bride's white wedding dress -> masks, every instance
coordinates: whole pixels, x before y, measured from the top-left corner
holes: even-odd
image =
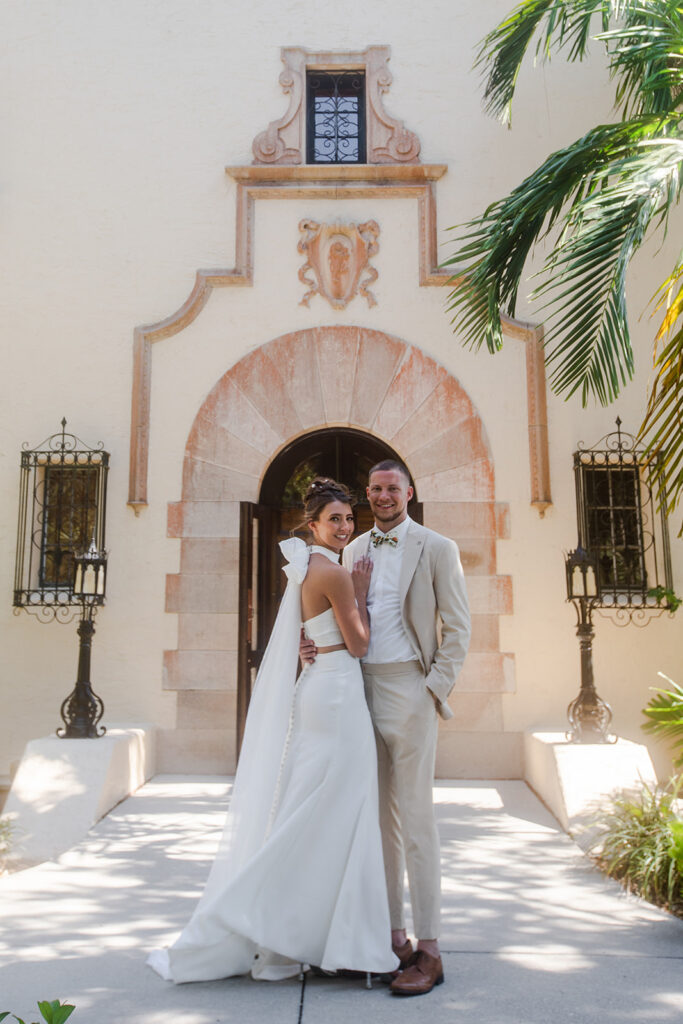
[[[181,982],[216,979],[246,973],[268,981],[294,975],[302,962],[324,968],[385,972],[398,966],[391,948],[391,934],[379,827],[375,737],[365,699],[360,662],[345,650],[322,654],[296,678],[301,610],[301,588],[311,550],[337,561],[333,552],[318,546],[308,548],[297,538],[282,543],[289,583],[254,689],[226,828],[204,892],[188,925],[169,950],[154,951],[147,962],[166,979]],[[303,624],[319,648],[344,642],[331,608]]]

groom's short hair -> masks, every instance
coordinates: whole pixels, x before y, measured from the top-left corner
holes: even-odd
[[[373,466],[369,471],[368,476],[369,481],[374,472],[397,471],[404,476],[408,486],[412,486],[409,472],[404,464],[396,460],[387,459],[381,461]]]

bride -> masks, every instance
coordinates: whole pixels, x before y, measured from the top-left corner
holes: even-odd
[[[276,980],[298,974],[301,964],[314,964],[329,972],[341,969],[379,973],[393,971],[399,963],[393,953],[379,828],[375,738],[365,699],[359,658],[365,653],[370,638],[366,599],[373,564],[363,558],[350,575],[338,561],[354,530],[352,503],[347,488],[327,478],[315,478],[305,498],[305,519],[315,543],[309,548],[298,537],[281,542],[288,584],[255,684],[224,833],[204,891],[190,921],[170,949],[154,951],[147,961],[161,976],[176,983],[222,978],[250,972],[255,979]],[[318,658],[296,678],[301,624],[318,648]]]

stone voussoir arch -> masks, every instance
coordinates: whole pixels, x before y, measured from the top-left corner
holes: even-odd
[[[502,695],[514,689],[514,657],[499,650],[498,616],[512,613],[511,579],[496,572],[496,541],[509,535],[508,506],[495,501],[493,461],[482,420],[464,389],[448,371],[415,346],[383,332],[351,326],[310,328],[280,336],[243,357],[221,377],[198,411],[186,443],[181,501],[168,503],[168,535],[181,540],[180,572],[167,576],[166,611],[178,615],[178,647],[164,654],[164,688],[178,692],[176,729],[161,730],[161,771],[193,767],[201,771],[230,771],[234,767],[236,700],[240,501],[258,501],[261,481],[274,456],[293,439],[322,428],[345,426],[370,433],[387,442],[410,467],[423,508],[425,524],[458,541],[466,574],[473,618],[472,648],[454,694],[455,719],[443,724],[439,756],[446,772],[452,773],[448,752],[455,741],[462,746],[464,732],[476,744],[478,735],[503,732]]]

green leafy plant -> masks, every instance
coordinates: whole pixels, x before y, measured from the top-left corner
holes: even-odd
[[[626,296],[627,272],[634,254],[651,232],[666,235],[668,217],[679,202],[683,180],[682,92],[683,88],[683,13],[679,0],[520,0],[512,11],[481,43],[476,64],[486,75],[484,100],[488,111],[508,124],[519,73],[530,51],[543,63],[559,52],[570,62],[580,62],[587,56],[592,39],[603,46],[616,89],[614,120],[594,127],[577,140],[550,155],[508,195],[493,202],[483,213],[455,229],[454,251],[445,264],[455,271],[448,309],[464,344],[495,352],[503,346],[502,311],[514,317],[528,257],[541,240],[550,246],[531,298],[539,303],[544,322],[546,362],[553,391],[567,397],[579,392],[584,406],[591,397],[605,405],[613,401],[633,374],[635,365],[629,330]],[[664,317],[654,342],[654,378],[640,437],[645,438],[661,504],[670,515],[683,497],[683,386],[683,260],[679,252],[654,302]]]
[[[648,590],[648,597],[654,598],[659,602],[661,602],[668,611],[673,614],[683,603],[683,599],[677,596],[673,590],[661,586],[657,586]]]
[[[76,1006],[66,1003],[62,1004],[58,999],[53,1001],[39,1001],[37,1004],[43,1019],[48,1024],[64,1024],[74,1010]],[[23,1020],[9,1011],[0,1012],[0,1024],[6,1018],[11,1015],[18,1024],[26,1024]]]
[[[683,821],[676,821],[671,823],[672,843],[669,852],[676,863],[677,868],[680,874],[683,875]]]
[[[668,682],[670,689],[660,688],[653,688],[655,694],[643,711],[649,720],[642,725],[643,730],[674,741],[680,752],[673,763],[677,766],[683,766],[683,688],[663,673],[657,673]]]
[[[676,802],[683,783],[683,775],[672,780],[665,789],[644,785],[640,793],[633,796],[625,796],[615,801],[612,810],[601,820],[602,832],[596,842],[600,846],[596,858],[600,867],[610,876],[620,881],[627,889],[679,916],[683,916],[683,822],[676,812]]]

